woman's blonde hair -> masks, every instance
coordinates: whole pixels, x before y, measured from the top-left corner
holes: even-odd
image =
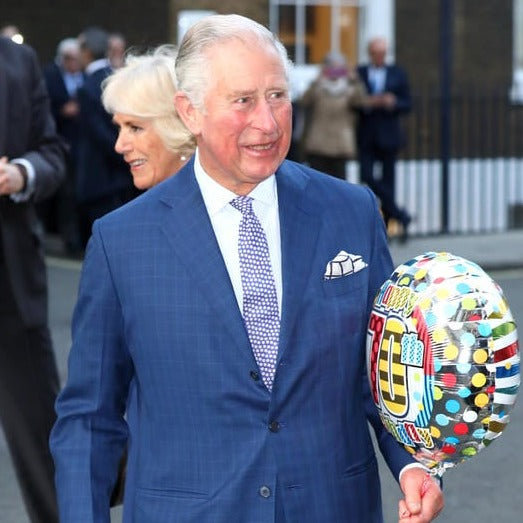
[[[177,88],[175,70],[176,48],[171,45],[163,45],[145,54],[140,55],[128,54],[125,60],[125,65],[117,70],[104,80],[102,87],[102,101],[106,111],[112,114],[120,113],[151,121],[154,128],[167,148],[181,155],[191,155],[195,148],[195,141],[193,136],[181,121],[174,106],[174,98]]]

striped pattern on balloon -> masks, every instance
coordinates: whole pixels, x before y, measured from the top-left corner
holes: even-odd
[[[425,465],[436,475],[474,456],[501,435],[508,423],[520,386],[520,359],[516,324],[500,286],[475,263],[450,253],[427,252],[400,265],[377,293],[368,325],[367,346],[367,365],[373,398],[385,427],[419,461]]]

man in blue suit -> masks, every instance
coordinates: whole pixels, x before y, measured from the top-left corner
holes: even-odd
[[[382,221],[372,192],[285,160],[291,137],[291,108],[288,85],[288,62],[284,48],[265,27],[239,15],[216,15],[202,19],[185,34],[175,66],[180,88],[174,100],[181,118],[197,140],[197,153],[180,172],[125,206],[96,222],[87,252],[74,319],[68,381],[57,402],[58,419],[51,438],[62,523],[109,522],[109,500],[123,446],[129,441],[128,479],[124,501],[124,522],[155,523],[382,523],[378,469],[367,421],[373,425],[381,451],[406,495],[399,505],[404,522],[428,522],[443,508],[442,491],[384,429],[370,397],[365,368],[365,337],[374,294],[392,269]],[[257,234],[256,255],[244,233],[247,213]],[[124,421],[130,382],[134,383],[130,423]],[[247,260],[264,268],[263,280],[247,270]],[[253,312],[249,304],[270,294],[264,306]],[[270,349],[275,328],[277,351],[274,361]],[[251,205],[255,215],[239,206],[238,201]]]
[[[392,218],[402,226],[401,240],[407,239],[409,225],[412,219],[409,213],[397,205],[395,199],[395,188],[396,162],[399,151],[404,144],[404,138],[400,123],[401,116],[409,112],[411,108],[410,88],[406,72],[399,66],[385,63],[387,51],[387,43],[382,37],[369,40],[368,46],[369,64],[358,66],[358,73],[364,82],[370,95],[367,104],[360,109],[357,133],[359,163],[361,180],[373,190],[380,200],[386,225]],[[382,167],[380,177],[375,176],[374,168],[377,163]]]

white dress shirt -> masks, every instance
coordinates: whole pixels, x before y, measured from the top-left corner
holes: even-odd
[[[230,205],[230,201],[239,196],[215,181],[205,172],[199,160],[199,153],[197,148],[194,165],[195,175],[221,251],[235,294],[240,310],[243,311],[243,292],[242,288],[238,247],[239,226],[242,216],[241,212]],[[253,201],[253,209],[266,235],[276,288],[279,309],[281,317],[282,291],[280,227],[279,221],[277,187],[274,173],[255,187],[249,194]]]
[[[111,66],[110,65],[109,61],[106,57],[102,59],[98,59],[93,61],[86,66],[85,70],[85,74],[89,76],[90,75],[103,68]]]
[[[372,94],[378,94],[384,92],[385,88],[386,76],[386,67],[379,67],[369,66],[368,71],[368,75],[369,83],[372,89]]]

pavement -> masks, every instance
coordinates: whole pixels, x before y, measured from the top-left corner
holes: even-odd
[[[446,252],[462,257],[477,264],[487,272],[491,271],[515,269],[523,268],[523,229],[515,229],[492,233],[456,234],[444,234],[409,238],[406,242],[402,243],[393,238],[390,243],[390,250],[395,266],[414,257],[429,251]]]
[[[518,471],[523,467],[523,456],[520,443],[523,423],[523,402],[518,402],[513,420],[501,444],[492,445],[481,460],[473,460],[465,466],[457,468],[445,477],[446,507],[443,519],[449,523],[460,523],[464,521],[483,523],[495,521],[506,522],[522,521],[523,501],[512,493],[523,491],[523,477]],[[475,262],[486,271],[503,271],[504,282],[512,280],[515,284],[508,290],[512,292],[517,311],[523,310],[519,289],[521,285],[515,281],[523,277],[523,229],[486,234],[442,235],[412,237],[402,244],[395,238],[390,239],[390,248],[395,266],[428,251],[449,252]],[[61,379],[65,380],[67,356],[70,345],[70,323],[82,260],[78,258],[67,257],[60,239],[52,235],[46,237],[45,246],[48,257],[51,324]],[[0,430],[0,523],[28,523],[1,429]],[[397,523],[397,501],[400,497],[399,487],[378,455],[386,523]],[[117,507],[111,511],[111,523],[122,522],[122,507]],[[504,471],[499,464],[510,462],[512,466]]]

